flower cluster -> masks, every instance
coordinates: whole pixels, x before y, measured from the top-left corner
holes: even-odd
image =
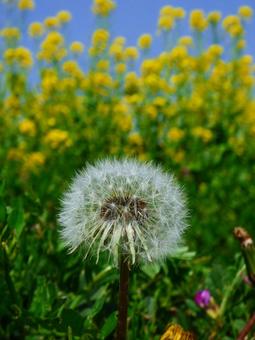
[[[242,6],[236,15],[223,16],[220,12],[214,11],[207,14],[200,10],[195,10],[188,14],[180,7],[166,6],[160,10],[158,25],[158,38],[146,33],[137,38],[137,46],[129,46],[123,36],[112,36],[108,28],[110,15],[116,6],[113,0],[94,0],[93,11],[97,16],[98,28],[92,33],[90,46],[74,39],[70,41],[64,33],[71,18],[71,13],[62,11],[40,22],[34,22],[24,31],[13,22],[1,30],[2,57],[0,63],[1,80],[0,113],[0,134],[4,141],[0,154],[0,160],[6,160],[12,170],[16,169],[23,181],[32,175],[40,176],[46,170],[58,181],[59,166],[63,168],[56,151],[60,150],[67,174],[72,168],[80,166],[83,156],[90,160],[103,155],[121,155],[134,156],[142,160],[155,160],[173,168],[187,184],[201,206],[197,222],[209,226],[214,225],[217,215],[223,209],[218,200],[229,201],[222,215],[226,225],[231,225],[237,216],[249,214],[240,198],[244,184],[248,195],[253,195],[253,188],[246,183],[252,182],[250,167],[253,163],[255,147],[254,137],[255,133],[254,66],[253,57],[245,53],[245,26],[253,15],[251,7]],[[190,35],[179,36],[181,22],[187,14],[190,24]],[[150,52],[156,39],[162,39],[165,47],[156,55]],[[32,51],[23,46],[22,37],[27,34],[29,40],[34,40],[36,48]],[[38,162],[32,156],[36,151],[43,155],[44,162]],[[211,44],[203,44],[205,36],[212,37]],[[19,1],[30,8],[33,2]],[[203,207],[212,207],[205,215]],[[35,166],[29,166],[34,159]],[[84,66],[84,60],[88,60],[88,64]],[[233,180],[237,185],[232,187]]]

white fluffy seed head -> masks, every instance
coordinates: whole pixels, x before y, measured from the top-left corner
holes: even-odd
[[[186,226],[186,212],[185,201],[182,192],[172,176],[164,172],[158,167],[154,166],[150,163],[140,163],[135,160],[125,159],[123,160],[109,160],[99,161],[94,165],[90,165],[80,172],[74,179],[69,189],[65,194],[62,202],[62,206],[59,216],[59,221],[62,227],[61,234],[66,246],[73,251],[83,244],[86,248],[86,256],[91,251],[95,253],[98,261],[100,251],[107,251],[117,265],[119,254],[125,254],[133,265],[136,262],[149,262],[162,259],[169,255],[174,254],[179,246],[182,234]]]

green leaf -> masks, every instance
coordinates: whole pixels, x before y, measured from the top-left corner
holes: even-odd
[[[147,264],[142,266],[141,269],[142,271],[152,279],[160,272],[160,265],[156,263],[154,264]]]
[[[113,312],[105,321],[102,328],[100,333],[100,337],[103,339],[112,333],[116,327],[117,323],[117,316],[116,312]]]
[[[21,199],[16,199],[18,200],[15,200],[11,209],[11,211],[8,217],[8,224],[10,228],[14,229],[18,238],[19,238],[25,225],[24,211]]]
[[[0,198],[0,223],[4,223],[5,222],[6,214],[6,208],[3,200]]]
[[[50,283],[48,283],[44,277],[39,276],[37,280],[37,287],[34,294],[30,308],[30,313],[38,317],[47,317],[52,308],[52,304],[54,299],[56,295],[56,293],[54,285]]]

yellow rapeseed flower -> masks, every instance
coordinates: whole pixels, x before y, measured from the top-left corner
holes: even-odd
[[[169,31],[174,27],[175,21],[174,23],[174,18],[172,16],[168,16],[165,15],[161,16],[160,16],[158,20],[158,28],[161,30]]]
[[[143,140],[141,136],[138,132],[132,132],[128,137],[128,139],[129,143],[130,143],[137,146],[142,146],[143,144]]]
[[[138,77],[135,72],[130,72],[126,74],[125,79],[125,92],[130,94],[134,94],[134,93],[139,91],[140,85],[140,81]]]
[[[65,57],[67,53],[66,49],[64,47],[64,38],[60,33],[55,31],[50,31],[43,41],[40,47],[41,47],[41,51],[39,51],[38,57],[40,60],[44,60],[48,62],[57,61],[59,61]]]
[[[92,9],[95,14],[100,16],[105,17],[107,16],[115,9],[116,5],[112,0],[94,0]]]
[[[236,45],[237,49],[239,49],[240,50],[245,48],[246,46],[246,40],[242,39],[238,40],[238,41]]]
[[[126,64],[124,63],[119,63],[115,65],[115,72],[118,74],[122,74],[126,72]]]
[[[59,27],[59,21],[57,17],[48,17],[44,20],[44,24],[46,28],[51,29],[55,29]]]
[[[4,53],[4,58],[7,64],[12,65],[13,65],[16,63],[20,66],[24,68],[29,68],[32,66],[33,62],[32,56],[30,50],[29,50],[26,48],[21,46],[17,48],[13,48],[7,49]]]
[[[19,0],[18,3],[18,8],[21,10],[33,10],[35,6],[34,1],[32,0]]]
[[[28,32],[31,37],[38,37],[42,36],[44,32],[44,28],[42,24],[39,22],[34,22],[29,25]]]
[[[244,32],[244,29],[242,25],[236,24],[238,25],[233,25],[228,28],[228,32],[230,35],[230,36],[234,38],[242,36]]]
[[[185,10],[181,7],[176,7],[174,8],[173,9],[173,15],[175,19],[180,19],[184,18],[186,14]]]
[[[208,22],[206,19],[204,12],[202,10],[196,9],[198,10],[193,10],[190,15],[190,24],[191,28],[200,32],[204,31],[207,27],[208,26]]]
[[[108,71],[110,67],[110,61],[106,59],[101,59],[101,61],[100,59],[96,65],[97,70],[104,72]]]
[[[82,54],[84,50],[84,44],[78,41],[75,41],[71,43],[70,47],[70,51],[75,54]]]
[[[44,140],[46,144],[50,146],[53,149],[63,149],[72,145],[72,141],[70,137],[68,132],[63,130],[57,129],[51,129],[46,135]]]
[[[222,27],[226,30],[228,31],[229,28],[234,25],[239,25],[241,24],[240,19],[238,16],[234,15],[230,15],[226,17],[225,17],[222,23]]]
[[[175,127],[171,128],[170,128],[167,134],[167,137],[172,141],[176,142],[180,141],[183,137],[184,135],[184,131],[179,128]]]
[[[108,31],[104,29],[99,28],[93,33],[92,38],[92,42],[93,46],[106,46],[107,43],[109,39],[110,35],[109,31]]]
[[[32,120],[28,119],[24,119],[23,121],[19,123],[19,131],[23,134],[31,136],[34,136],[36,131],[35,123]]]
[[[70,12],[66,10],[61,10],[63,11],[58,12],[56,16],[56,17],[60,24],[65,24],[69,22],[72,18],[72,16]]]
[[[41,152],[33,152],[27,155],[26,156],[25,161],[23,165],[23,174],[27,172],[38,172],[39,168],[45,164],[45,157],[43,153]]]
[[[213,137],[212,131],[206,128],[199,126],[192,129],[192,131],[193,136],[203,139],[202,140],[203,142],[208,143]]]
[[[80,74],[81,70],[77,62],[75,61],[77,60],[68,60],[64,62],[62,66],[63,71],[71,75],[75,76]]]
[[[214,25],[218,23],[221,19],[222,15],[221,16],[221,12],[217,11],[214,11],[209,13],[207,18],[209,23],[214,24]]]
[[[217,44],[212,44],[214,45],[209,46],[208,51],[207,50],[209,57],[215,58],[219,58],[222,54],[224,50],[222,46]]]
[[[250,19],[253,15],[253,9],[249,6],[242,6],[240,7],[238,12],[240,16],[244,19]]]
[[[129,46],[131,47],[127,47],[124,51],[124,55],[125,59],[130,60],[136,60],[138,58],[139,54],[137,48],[133,46]]]
[[[144,112],[149,118],[153,120],[157,117],[158,111],[155,105],[146,105],[143,109]]]
[[[138,44],[139,48],[144,49],[149,49],[151,47],[152,39],[151,35],[149,34],[144,34],[140,36],[138,40]]]
[[[13,40],[13,39],[17,40],[19,39],[21,34],[19,28],[17,27],[6,27],[0,31],[0,37],[1,35],[4,39],[9,40]]]
[[[124,60],[124,50],[122,45],[115,43],[114,43],[110,46],[109,51],[109,55],[113,57],[115,61],[117,61],[119,62]]]
[[[122,36],[118,36],[113,40],[113,44],[117,44],[123,46],[124,46],[126,42],[126,38]]]
[[[161,70],[162,64],[159,60],[155,59],[146,59],[142,62],[141,67],[141,72],[143,76],[153,73],[154,73],[158,74]]]
[[[193,44],[193,40],[191,36],[183,36],[179,38],[178,43],[178,44],[188,47],[188,46],[192,46]]]
[[[160,11],[160,16],[172,16],[174,11],[174,8],[172,6],[168,5],[167,5],[163,7],[162,7]]]

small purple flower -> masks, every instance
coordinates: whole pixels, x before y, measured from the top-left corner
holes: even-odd
[[[211,299],[211,295],[209,290],[205,289],[197,292],[194,298],[195,303],[200,307],[203,308],[207,308],[209,304]]]

